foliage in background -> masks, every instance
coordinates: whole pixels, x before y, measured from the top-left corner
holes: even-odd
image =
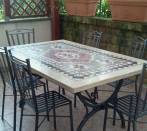
[[[97,4],[96,15],[97,16],[106,18],[110,18],[111,17],[111,13],[109,4],[107,0],[101,0],[101,3],[99,4]],[[63,15],[67,15],[68,13],[65,8],[64,4],[64,0],[58,0],[59,4],[59,13]]]
[[[4,18],[4,8],[2,0],[0,0],[0,20],[3,20]]]
[[[97,7],[96,16],[107,18],[111,18],[111,15],[110,6],[108,2],[108,0],[101,0],[101,4],[98,4]]]
[[[64,0],[58,0],[59,4],[59,13],[63,15],[67,15],[67,12],[64,5]]]

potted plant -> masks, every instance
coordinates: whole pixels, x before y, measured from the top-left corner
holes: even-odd
[[[147,22],[147,0],[108,0],[108,1],[110,5],[112,15],[112,19],[115,20],[133,21],[134,22]]]
[[[95,16],[96,12],[96,10],[97,4],[99,0],[64,0],[65,4],[65,8],[68,14],[71,15],[86,16]]]

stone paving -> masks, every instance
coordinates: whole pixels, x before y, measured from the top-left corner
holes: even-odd
[[[6,97],[5,112],[4,121],[1,120],[1,113],[2,99],[2,95],[3,87],[1,83],[0,86],[0,131],[12,131],[13,123],[13,96],[8,96]],[[103,123],[104,111],[99,111],[101,112],[96,113],[87,123],[83,129],[82,131],[102,131]],[[85,112],[85,110],[83,106],[78,99],[77,108],[73,108],[74,126],[74,130],[76,131],[77,127],[81,120]],[[67,118],[57,118],[57,131],[70,131],[69,123],[69,119]],[[34,117],[24,117],[23,122],[23,127],[22,131],[34,131]],[[113,119],[108,119],[107,124],[107,131],[127,131],[127,128],[123,129],[121,128],[121,124],[119,120],[116,121],[116,125],[114,127],[112,124],[112,120]],[[40,126],[39,131],[54,131],[53,126],[53,120],[54,119],[50,118],[50,121],[45,120],[43,124]],[[143,123],[137,122],[137,131],[147,131],[147,123]],[[112,92],[106,92],[102,91],[104,92],[99,92],[99,101],[101,101],[107,98],[111,93]],[[56,112],[63,115],[68,113],[68,107],[63,107],[59,109]],[[18,106],[17,111],[17,131],[18,131],[19,127],[19,122],[20,110]],[[57,90],[59,88],[57,86],[52,83],[49,83],[50,90],[55,89],[53,90]],[[70,99],[73,100],[73,94],[66,92],[66,96]],[[25,109],[25,113],[30,113],[32,112],[26,105]],[[99,88],[107,89],[111,90],[112,89],[108,86],[103,86]],[[12,94],[12,90],[8,88],[7,90],[7,94]],[[145,119],[145,117],[141,119],[138,121],[142,121],[147,122],[147,116]],[[112,110],[109,110],[109,117],[111,118],[112,116]],[[127,88],[124,89],[126,90],[130,90],[133,88],[129,87]],[[118,95],[123,95],[127,93],[121,93]],[[42,119],[44,119],[40,117],[40,121]],[[51,111],[50,115],[52,113]]]

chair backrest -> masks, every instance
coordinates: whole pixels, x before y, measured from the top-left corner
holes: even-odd
[[[4,48],[0,48],[0,68],[1,78],[4,86],[6,86],[6,83],[10,84],[11,82],[9,69],[8,71],[8,65],[6,55]]]
[[[81,41],[80,42],[85,45],[88,45],[99,48],[100,46],[100,41],[102,36],[102,32],[94,31],[90,32],[81,32],[80,37],[81,37]]]
[[[138,58],[143,58],[147,44],[147,40],[146,40],[143,38],[139,36],[136,36],[131,44],[126,47],[124,47],[125,49],[126,50],[121,53],[125,53],[123,54],[127,55]]]
[[[6,87],[6,81],[4,75],[4,74],[1,67],[0,68],[0,77],[2,81],[3,86]],[[0,60],[0,66],[2,63],[1,58]]]
[[[141,116],[144,114],[145,111],[147,114],[147,87],[144,86],[144,81],[145,73],[147,68],[147,64],[144,64],[143,66],[142,73],[139,80],[139,89],[138,93],[136,97],[137,97],[136,106],[136,114],[135,112],[136,116],[136,117]]]
[[[35,82],[37,81],[33,81],[33,78],[31,70],[30,61],[31,60],[27,59],[24,61],[21,60],[17,58],[12,55],[10,49],[8,54],[9,56],[9,60],[11,64],[10,71],[11,69],[11,74],[12,74],[11,76],[14,83],[13,84],[13,85],[16,90],[16,86],[19,86],[17,87],[20,94],[21,101],[23,102],[27,99],[28,100],[32,100],[29,102],[31,102],[30,104],[35,107],[36,111],[37,110],[37,106],[36,95],[35,91],[36,87],[37,84]]]
[[[7,41],[8,41],[9,46],[17,45],[26,44],[34,43],[35,41],[35,35],[34,28],[32,29],[15,29],[10,31],[6,30]]]

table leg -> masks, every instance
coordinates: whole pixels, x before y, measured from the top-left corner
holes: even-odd
[[[14,110],[13,123],[13,131],[16,131],[16,118],[17,114],[16,116],[17,112],[17,93],[16,92],[12,93],[14,94]]]
[[[89,98],[86,97],[80,93],[75,94],[79,97],[79,98],[82,103],[83,103],[87,110],[87,107],[91,107],[93,109],[89,112],[87,111],[85,115],[79,125],[77,129],[77,131],[81,131],[84,126],[89,119],[97,112],[101,110],[103,110],[109,108],[113,108],[113,106],[110,106],[110,103],[113,103],[115,98],[116,98],[117,95],[122,85],[123,81],[124,80],[119,80],[119,81],[114,91],[110,97],[105,101],[101,103],[97,103]],[[121,115],[118,111],[118,113],[122,121],[122,126],[124,126],[124,119],[122,115],[122,113]]]
[[[91,112],[87,113],[86,114],[80,123],[77,129],[77,131],[81,131],[84,126],[89,119],[99,110],[92,110]]]

